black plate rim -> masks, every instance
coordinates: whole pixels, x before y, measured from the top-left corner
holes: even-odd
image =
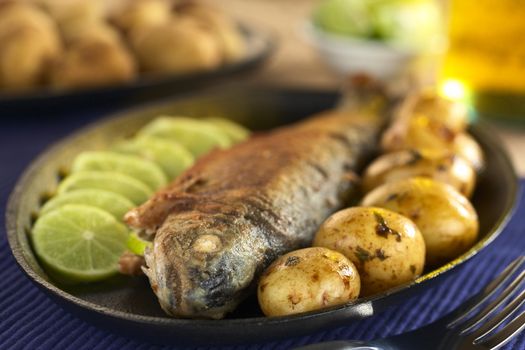
[[[101,123],[108,122],[115,119],[124,118],[130,114],[142,113],[174,103],[172,99],[170,102],[154,103],[138,108],[132,108],[116,113],[111,114],[76,131],[53,144],[41,153],[29,166],[24,172],[16,184],[8,200],[6,215],[7,236],[9,245],[17,263],[23,272],[35,283],[46,291],[79,307],[109,317],[116,318],[140,324],[177,327],[196,326],[206,328],[229,328],[233,326],[254,326],[277,325],[292,323],[298,321],[327,316],[339,313],[350,307],[360,305],[364,307],[384,298],[392,296],[429,282],[459,266],[464,264],[487,247],[499,236],[512,216],[516,209],[520,191],[519,179],[512,162],[501,141],[490,128],[486,122],[478,122],[470,127],[476,139],[481,136],[485,143],[489,144],[506,165],[509,171],[501,174],[510,185],[511,195],[507,198],[503,214],[488,233],[469,250],[457,258],[409,283],[404,284],[380,294],[370,297],[358,299],[358,302],[352,302],[320,310],[297,314],[289,316],[271,317],[256,317],[220,320],[167,318],[132,314],[116,310],[83,300],[68,293],[42,278],[31,267],[25,258],[22,246],[18,239],[17,226],[17,214],[20,200],[26,184],[37,170],[42,166],[53,153],[78,135],[82,134],[91,129],[99,127]],[[296,89],[291,91],[312,91]],[[283,90],[281,87],[274,90]]]
[[[65,90],[54,90],[49,87],[43,87],[21,93],[0,93],[0,106],[6,104],[15,104],[22,103],[26,101],[42,101],[57,100],[67,98],[75,98],[94,95],[98,96],[118,91],[119,92],[132,91],[170,84],[182,85],[188,83],[203,83],[209,80],[228,76],[232,74],[248,71],[257,67],[269,59],[276,50],[278,43],[276,35],[269,31],[262,30],[240,22],[237,24],[246,41],[259,41],[260,43],[253,52],[248,52],[248,54],[237,61],[222,65],[212,70],[206,70],[187,73],[168,75],[147,75],[141,74],[135,79],[129,82],[77,89]]]

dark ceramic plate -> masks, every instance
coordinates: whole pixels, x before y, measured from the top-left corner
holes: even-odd
[[[59,170],[68,166],[75,155],[83,150],[105,148],[117,138],[131,135],[154,116],[167,113],[195,116],[222,115],[242,123],[255,130],[265,129],[291,122],[334,105],[338,96],[334,93],[266,89],[238,89],[191,97],[141,109],[130,110],[92,125],[63,140],[41,155],[26,171],[18,183],[10,199],[7,214],[8,237],[16,261],[34,283],[64,307],[102,327],[131,336],[147,338],[156,342],[179,344],[251,343],[306,334],[330,327],[340,326],[354,320],[371,316],[394,304],[419,293],[450,275],[491,243],[502,230],[510,217],[516,202],[518,180],[510,162],[500,143],[486,127],[480,124],[472,126],[471,131],[483,148],[486,156],[486,169],[480,176],[473,202],[479,214],[481,233],[478,243],[464,254],[446,265],[427,273],[416,281],[370,298],[361,299],[354,303],[294,316],[273,318],[262,318],[255,297],[246,301],[226,320],[188,320],[169,318],[161,311],[145,277],[130,278],[121,276],[102,283],[74,287],[61,285],[49,278],[34,256],[28,236],[32,221],[44,195],[56,187]]]
[[[167,96],[177,92],[185,92],[195,88],[210,84],[224,78],[256,69],[270,57],[275,48],[276,43],[273,37],[267,33],[257,30],[245,25],[239,25],[240,30],[244,37],[247,48],[245,56],[235,62],[221,66],[213,70],[185,74],[152,76],[142,75],[135,80],[128,83],[75,90],[58,91],[47,88],[43,88],[23,93],[11,94],[4,92],[0,93],[0,112],[18,112],[27,109],[34,111],[35,109],[60,110],[81,105],[90,105],[95,102],[120,101],[141,101],[157,97]]]

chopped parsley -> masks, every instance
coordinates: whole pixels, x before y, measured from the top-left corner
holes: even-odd
[[[376,234],[382,237],[387,238],[389,234],[396,236],[396,241],[400,242],[401,240],[401,236],[399,232],[389,227],[384,219],[378,212],[374,212],[374,215],[377,222],[376,229]]]

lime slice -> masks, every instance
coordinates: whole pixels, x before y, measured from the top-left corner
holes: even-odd
[[[175,178],[186,169],[192,165],[194,161],[193,155],[185,148],[177,142],[149,136],[144,136],[129,140],[123,141],[116,144],[113,148],[114,151],[123,153],[139,155],[146,159],[156,162],[168,176],[171,179]]]
[[[125,251],[128,237],[128,232],[125,226],[119,222],[110,214],[101,209],[85,205],[69,204],[48,213],[37,220],[33,229],[32,236],[35,251],[46,267],[59,276],[73,282],[85,282],[101,280],[117,273],[119,256]]]
[[[96,171],[80,171],[70,175],[63,180],[58,187],[58,194],[80,189],[88,189],[88,188],[105,190],[119,194],[131,200],[135,205],[139,205],[145,202],[154,192],[144,183],[130,176],[116,172]]]
[[[218,127],[209,123],[190,118],[180,117],[159,117],[144,127],[139,133],[140,136],[153,136],[176,141],[185,147],[196,157],[200,156],[207,153],[214,148],[228,148],[231,144],[229,137]]]
[[[127,212],[135,206],[131,201],[122,195],[104,190],[96,189],[81,189],[63,193],[50,199],[45,204],[40,211],[40,216],[44,215],[65,205],[70,204],[81,204],[93,206],[105,210],[114,216],[117,220],[122,221],[125,213]]]
[[[211,117],[204,120],[220,128],[230,139],[233,144],[243,141],[249,137],[250,131],[244,127],[230,120],[223,118],[215,117]]]
[[[146,248],[152,245],[152,242],[141,239],[135,232],[132,232],[129,236],[127,242],[127,247],[132,253],[143,256]]]
[[[141,181],[149,186],[153,190],[159,189],[167,184],[167,179],[161,168],[155,163],[133,155],[124,155],[111,152],[102,152],[83,152],[77,156],[73,163],[72,168],[73,173],[80,171],[111,171],[128,175]]]

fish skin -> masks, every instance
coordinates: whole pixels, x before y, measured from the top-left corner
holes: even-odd
[[[170,315],[187,318],[222,318],[234,309],[253,289],[260,274],[277,257],[289,251],[309,245],[320,224],[332,213],[344,207],[357,191],[356,174],[365,158],[372,155],[384,120],[378,116],[364,115],[350,111],[328,111],[297,124],[256,136],[227,150],[217,150],[199,160],[168,187],[158,193],[147,202],[126,214],[126,221],[133,228],[156,234],[151,248],[145,252],[145,272],[162,308]]]

